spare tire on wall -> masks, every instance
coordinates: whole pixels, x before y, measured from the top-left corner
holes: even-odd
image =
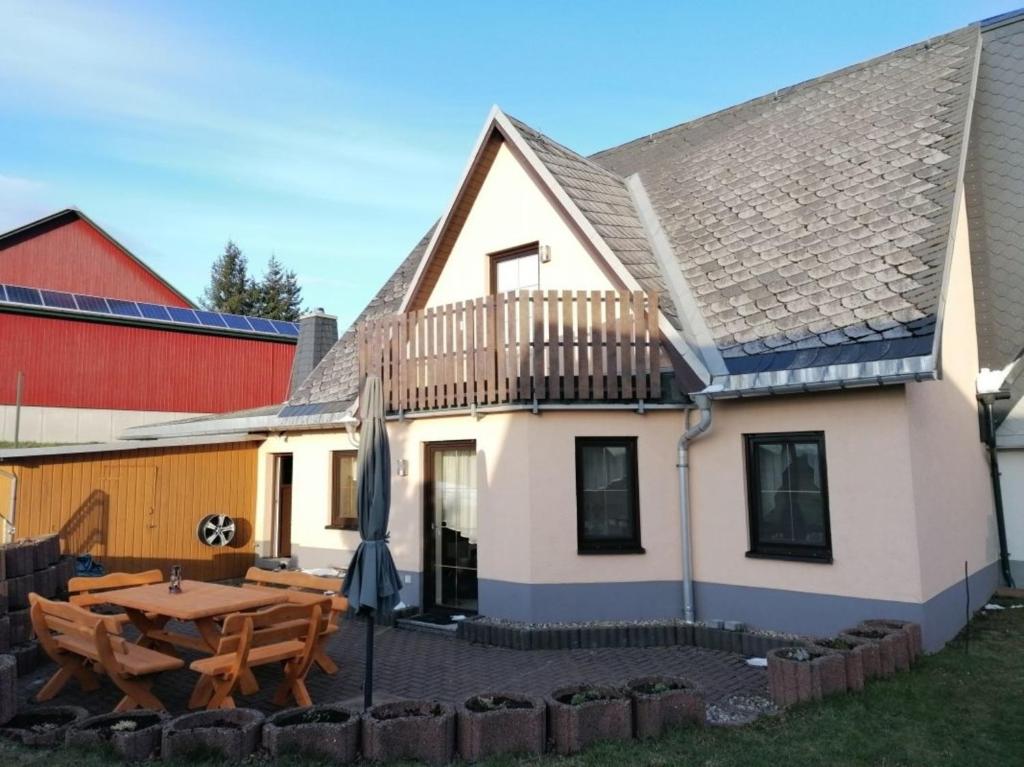
[[[232,518],[223,514],[210,514],[201,518],[197,527],[197,536],[200,542],[210,546],[221,547],[230,545],[236,535],[236,524]]]

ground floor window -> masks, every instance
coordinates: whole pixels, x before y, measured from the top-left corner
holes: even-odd
[[[358,530],[358,523],[356,507],[356,467],[357,453],[352,451],[336,451],[331,453],[332,459],[332,498],[330,528]]]
[[[581,437],[576,439],[577,518],[578,548],[579,553],[629,553],[641,552],[638,489],[637,443],[636,437]]]
[[[824,434],[820,432],[746,435],[746,451],[750,541],[749,555],[832,561],[828,500]]]

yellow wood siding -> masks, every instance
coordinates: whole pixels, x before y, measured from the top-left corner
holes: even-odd
[[[186,578],[212,580],[241,577],[254,560],[254,524],[258,442],[245,443],[57,456],[2,464],[19,476],[16,524],[16,538],[59,532],[64,553],[94,555],[109,572],[160,568],[166,575],[171,565],[181,564]],[[201,517],[213,513],[227,514],[236,521],[236,536],[230,547],[211,547],[199,542],[195,531]],[[9,496],[2,496],[5,511]]]

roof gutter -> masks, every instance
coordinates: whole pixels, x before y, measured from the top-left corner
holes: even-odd
[[[749,385],[732,388],[728,380],[716,381],[722,385],[721,390],[707,393],[715,399],[732,399],[806,393],[847,390],[861,388],[877,387],[935,380],[940,378],[938,371],[934,369],[885,375],[863,376],[814,381],[798,381],[776,384]],[[730,376],[729,379],[736,379],[738,376]]]

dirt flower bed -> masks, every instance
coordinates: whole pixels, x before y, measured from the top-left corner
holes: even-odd
[[[464,701],[458,710],[458,734],[459,752],[463,759],[474,761],[502,754],[524,754],[539,755],[543,753],[546,745],[546,706],[543,699],[516,694],[490,693],[472,696]]]
[[[649,738],[658,737],[669,728],[687,725],[701,726],[705,723],[706,713],[703,692],[698,686],[687,680],[675,677],[658,676],[637,678],[626,683],[633,700],[635,733],[638,738]]]
[[[125,761],[134,762],[144,761],[159,755],[162,735],[162,726],[169,717],[164,713],[152,711],[132,711],[120,713],[112,713],[88,718],[74,724],[68,729],[65,742],[68,746],[85,748],[103,746],[108,746]]]
[[[359,715],[340,706],[323,705],[283,711],[268,718],[263,729],[263,746],[275,758],[292,754],[339,763],[350,763],[358,758]]]

